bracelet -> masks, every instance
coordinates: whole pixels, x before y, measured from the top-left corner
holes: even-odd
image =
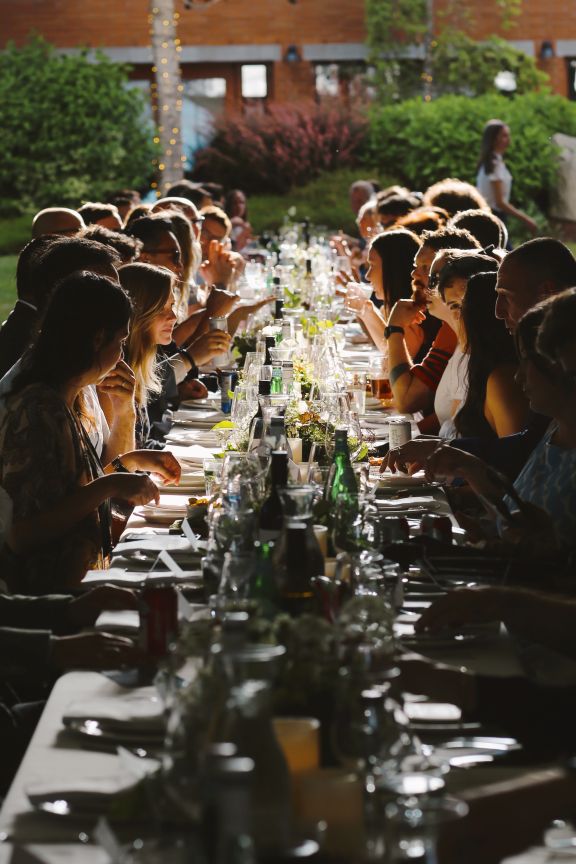
[[[186,358],[190,364],[191,368],[195,368],[195,364],[193,359],[191,355],[187,349],[183,347],[177,347],[176,349],[178,354]]]
[[[123,463],[120,456],[116,456],[111,462],[115,472],[120,473],[131,473],[127,467]]]

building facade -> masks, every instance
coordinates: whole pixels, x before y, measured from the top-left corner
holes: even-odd
[[[199,0],[192,0],[193,8],[186,9],[187,0],[173,0],[178,17],[181,68],[184,85],[182,128],[194,129],[195,140],[184,142],[193,149],[209,136],[212,120],[221,112],[256,109],[265,101],[287,102],[319,99],[324,94],[341,93],[343,86],[366,61],[364,0],[211,0],[203,6]],[[71,51],[81,46],[102,49],[110,58],[131,64],[133,85],[148,91],[153,78],[147,0],[0,0],[0,41],[22,43],[33,30],[62,50]],[[497,12],[497,0],[467,0],[476,39],[497,33],[532,56],[551,77],[554,91],[576,100],[576,0],[523,0],[521,12],[511,28],[503,32]]]

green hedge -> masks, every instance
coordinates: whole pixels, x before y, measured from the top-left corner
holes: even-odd
[[[294,219],[301,221],[306,217],[314,224],[336,230],[340,229],[355,235],[357,231],[352,211],[350,207],[348,190],[353,181],[363,178],[376,178],[374,166],[354,169],[343,169],[323,174],[317,179],[303,187],[295,188],[287,195],[254,195],[249,197],[248,204],[249,218],[255,232],[260,233],[264,230],[274,230],[281,226],[289,208],[296,207]],[[380,183],[384,186],[391,182],[386,176],[379,176]]]
[[[1,112],[0,135],[0,199],[10,199],[20,208],[70,204],[75,207],[82,199],[100,200],[114,188],[145,186],[152,175],[152,159],[156,152],[151,126],[144,119],[144,101],[140,93],[128,88],[128,66],[112,62],[99,52],[92,58],[85,52],[68,56],[57,55],[53,47],[38,37],[32,37],[22,48],[9,43],[0,55],[0,98]]]
[[[549,137],[557,132],[576,136],[576,105],[561,96],[542,94],[529,94],[510,99],[496,95],[483,96],[472,99],[462,96],[445,96],[428,103],[418,100],[373,109],[371,115],[369,148],[371,162],[379,167],[380,172],[393,176],[413,189],[423,189],[443,177],[456,177],[474,183],[481,136],[485,121],[499,117],[511,127],[512,144],[506,156],[506,161],[513,175],[513,201],[528,210],[534,202],[542,209],[546,208],[548,191],[556,176],[556,150]]]

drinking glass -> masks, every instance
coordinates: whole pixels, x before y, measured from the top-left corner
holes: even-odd
[[[203,459],[203,470],[207,497],[211,498],[213,495],[219,488],[223,470],[223,460],[219,459]]]
[[[247,598],[250,583],[253,573],[255,565],[255,558],[253,553],[230,552],[226,552],[224,556],[224,561],[219,589],[219,595],[226,598],[233,599]]]
[[[260,370],[266,356],[261,352],[246,352],[243,370],[243,382],[257,387]]]
[[[372,356],[369,369],[369,375],[371,386],[372,396],[380,400],[392,400],[393,396],[390,385],[389,377],[388,360],[387,355],[381,354]]]
[[[367,377],[365,372],[355,371],[347,374],[347,390],[350,402],[351,408],[360,415],[365,414],[366,410],[366,391]]]

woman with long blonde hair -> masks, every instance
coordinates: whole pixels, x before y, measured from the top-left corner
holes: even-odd
[[[158,346],[169,345],[172,341],[173,329],[177,319],[175,311],[174,275],[165,268],[143,263],[132,263],[119,269],[120,282],[132,301],[133,309],[129,334],[125,347],[125,360],[133,371],[136,379],[135,394],[137,415],[136,436],[137,447],[144,447],[149,435],[149,425],[147,405],[149,399],[160,394],[163,386],[163,376],[166,372],[158,360]]]

